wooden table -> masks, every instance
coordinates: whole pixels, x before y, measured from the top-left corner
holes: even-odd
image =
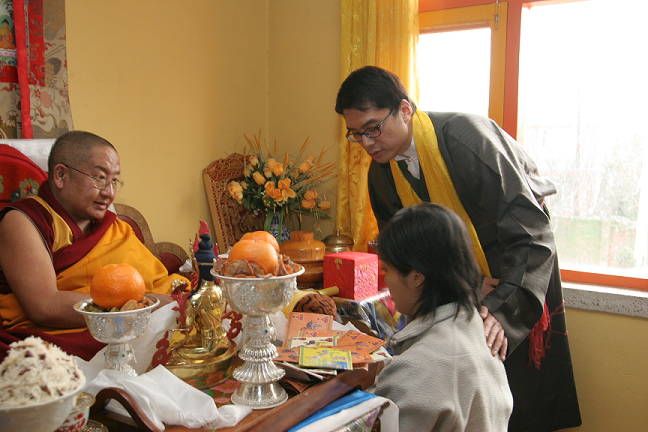
[[[218,429],[218,432],[283,432],[300,422],[335,400],[355,389],[365,390],[373,385],[377,371],[377,363],[370,363],[368,370],[358,369],[343,372],[331,379],[319,383],[297,395],[290,397],[288,401],[281,405],[272,409],[254,410],[235,427]],[[111,431],[137,431],[141,430],[155,432],[159,431],[143,413],[127,393],[119,389],[108,388],[100,391],[97,395],[97,401],[91,409],[90,418],[103,424]],[[132,418],[120,415],[102,408],[108,399],[114,399],[121,403],[129,412]],[[170,432],[193,431],[211,431],[211,429],[191,429],[180,426],[170,425],[165,430]]]

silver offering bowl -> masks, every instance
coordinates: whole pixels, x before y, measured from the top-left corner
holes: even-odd
[[[291,300],[296,291],[296,278],[305,271],[302,266],[299,271],[289,275],[265,278],[226,277],[212,271],[213,275],[218,279],[231,308],[247,317],[244,323],[239,356],[244,361],[243,365],[235,369],[233,375],[241,384],[231,398],[233,403],[257,409],[265,409],[280,405],[288,399],[287,393],[277,382],[286,374],[283,369],[275,365],[273,361],[277,356],[277,350],[273,342],[276,335],[276,329],[269,315],[283,309]]]
[[[149,306],[139,309],[120,312],[94,312],[86,311],[86,306],[92,303],[92,299],[88,299],[77,302],[73,308],[78,312],[83,314],[89,331],[96,340],[108,344],[105,354],[105,368],[116,374],[126,376],[137,376],[137,373],[130,364],[134,358],[133,350],[130,341],[140,336],[148,329],[152,310],[159,304],[159,299],[152,296],[146,295],[153,303]]]

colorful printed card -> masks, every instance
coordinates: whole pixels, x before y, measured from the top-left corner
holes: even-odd
[[[304,346],[334,346],[336,341],[334,337],[294,337],[290,339],[289,348],[294,348]]]
[[[358,331],[350,330],[345,333],[338,341],[338,346],[349,346],[353,345],[357,347],[368,354],[371,353],[380,347],[386,344],[384,340],[374,337],[368,335]]]
[[[352,358],[352,362],[354,365],[360,363],[373,363],[374,361],[370,354],[366,352],[367,351],[358,347],[354,345],[341,346],[339,345],[334,348],[342,350],[348,350],[351,354]]]
[[[332,336],[338,338],[342,336],[347,332],[343,330],[333,330],[333,329],[329,332],[325,332],[307,329],[308,328],[302,328],[299,332],[298,336],[303,337],[323,337]]]
[[[301,312],[292,312],[287,327],[286,336],[284,340],[283,346],[288,348],[290,339],[299,336],[299,333],[303,328],[320,332],[330,333],[333,320],[333,317],[329,315]]]
[[[285,362],[298,363],[299,361],[299,350],[296,348],[289,348],[277,347],[278,357],[274,359],[277,361]]]
[[[299,365],[304,367],[328,368],[332,369],[353,370],[351,353],[347,350],[341,350],[329,347],[305,347],[303,346],[298,349],[300,350]]]
[[[379,347],[376,351],[373,352],[369,355],[376,361],[387,361],[391,360],[392,357],[384,346],[383,347]]]

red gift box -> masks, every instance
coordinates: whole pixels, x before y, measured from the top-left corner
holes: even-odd
[[[338,296],[342,298],[358,300],[377,295],[378,293],[378,256],[374,254],[359,252],[341,252],[324,255],[324,287],[337,286],[340,291]]]

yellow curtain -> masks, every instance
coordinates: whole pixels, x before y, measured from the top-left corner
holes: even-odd
[[[400,77],[415,102],[418,98],[418,83],[415,64],[419,30],[418,21],[418,0],[341,0],[342,64],[342,81],[354,70],[367,65],[379,66],[392,72]],[[351,143],[345,138],[346,128],[342,120],[340,144],[336,222],[336,228],[353,238],[355,251],[367,251],[367,242],[374,240],[378,233],[377,223],[371,208],[367,187],[367,173],[371,159],[357,143]]]

